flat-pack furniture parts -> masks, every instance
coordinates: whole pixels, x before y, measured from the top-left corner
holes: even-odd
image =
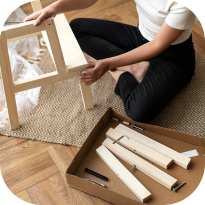
[[[81,74],[81,71],[87,67],[88,63],[72,31],[63,13],[55,17],[55,19],[51,18],[45,20],[39,26],[35,27],[33,21],[22,23],[18,25],[14,25],[3,28],[0,39],[0,62],[3,82],[4,86],[5,94],[11,129],[15,129],[19,128],[19,123],[17,110],[15,98],[15,93],[23,91],[45,85],[77,77]],[[36,35],[41,34],[41,31],[43,35],[52,58],[56,67],[57,71],[52,72],[28,79],[23,80],[19,81],[13,82],[12,77],[10,64],[7,43]],[[84,106],[87,110],[93,108],[93,104],[90,86],[86,86],[81,81],[80,84],[81,92]],[[42,7],[40,1],[32,1],[33,11],[39,11]]]
[[[205,160],[204,156],[205,152],[205,139],[192,135],[148,124],[136,122],[110,108],[101,118],[91,132],[83,145],[70,164],[66,172],[66,176],[69,186],[116,205],[155,205],[174,204],[185,199],[195,191],[199,185],[203,177],[204,173]],[[179,189],[177,193],[163,186],[155,181],[139,170],[135,169],[131,172],[131,165],[116,156],[123,165],[147,188],[152,195],[151,199],[143,203],[139,199],[107,165],[101,159],[96,153],[96,149],[101,146],[106,137],[106,133],[111,127],[114,128],[123,121],[130,122],[130,128],[134,125],[144,129],[144,131],[139,131],[150,138],[167,146],[181,153],[190,150],[196,149],[199,155],[195,157],[191,158],[191,163],[187,171],[180,167],[174,164],[170,166],[167,170],[156,165],[160,169],[178,180],[177,184],[181,184],[182,182],[186,182],[186,185]],[[90,169],[102,174],[104,174],[110,179],[106,183],[107,189],[84,180],[90,177],[84,170],[88,166]],[[114,118],[119,120],[118,122],[112,119]],[[101,179],[99,183],[104,183]],[[150,163],[155,166],[151,161]],[[117,143],[113,144],[117,146]],[[98,178],[95,178],[98,182]],[[149,162],[146,158],[145,160]]]
[[[191,161],[191,159],[172,149],[150,138],[144,135],[133,130],[132,129],[121,124],[120,124],[114,129],[133,139],[155,150],[173,159],[173,162],[178,165],[186,169],[187,169]]]
[[[171,165],[173,160],[170,158],[152,149],[137,141],[132,139],[133,138],[129,138],[129,141],[127,138],[123,138],[119,140],[118,139],[117,143],[136,153],[153,162],[166,169]],[[112,128],[110,128],[106,134],[107,137],[115,141],[123,135],[122,133]]]
[[[96,151],[98,155],[115,173],[131,190],[142,202],[144,202],[149,199],[151,198],[151,193],[134,177],[110,151],[103,145],[101,145]]]
[[[166,187],[171,190],[176,185],[177,181],[178,180],[174,178],[148,162],[130,151],[118,144],[117,143],[113,144],[113,142],[111,139],[107,138],[103,143],[103,145],[109,149],[112,153],[126,162],[132,166],[136,165],[136,168],[145,174],[153,179]]]

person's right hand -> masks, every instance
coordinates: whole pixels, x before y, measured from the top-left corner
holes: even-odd
[[[36,26],[40,25],[42,21],[46,19],[47,18],[51,17],[55,17],[56,16],[56,12],[52,9],[48,8],[44,8],[46,9],[43,9],[37,12],[35,12],[24,19],[25,23],[26,22],[33,20],[36,20],[34,24]]]

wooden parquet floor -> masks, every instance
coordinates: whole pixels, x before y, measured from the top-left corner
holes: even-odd
[[[66,182],[65,173],[67,168],[78,151],[79,148],[61,145],[28,140],[4,136],[0,136],[0,162],[2,174],[5,182],[11,191],[21,199],[27,202],[40,205],[82,205],[103,205],[110,204],[106,202],[82,192],[69,187]],[[78,17],[100,18],[134,25],[136,26],[138,22],[138,18],[134,1],[132,0],[99,0],[96,4],[89,8],[84,10],[71,12],[66,14],[68,21]],[[202,28],[199,21],[197,19],[193,28],[193,37],[196,53],[203,55],[205,54],[205,42]],[[21,7],[28,15],[32,12],[30,4],[26,4]],[[52,2],[52,0],[43,0],[43,5],[45,6]]]

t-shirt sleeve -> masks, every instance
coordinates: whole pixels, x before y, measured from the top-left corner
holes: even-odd
[[[191,28],[194,24],[195,20],[196,17],[192,11],[191,11],[186,7],[178,3],[173,3],[170,8],[170,11],[165,20],[167,24],[171,27],[175,28],[176,29],[183,30]]]

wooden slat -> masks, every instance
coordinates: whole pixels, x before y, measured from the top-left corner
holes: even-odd
[[[35,32],[37,33],[33,33],[21,36],[9,39],[7,39],[7,43],[19,40],[27,38],[34,36],[41,35],[41,32]]]
[[[133,130],[132,129],[121,124],[120,124],[114,129],[141,143],[163,154],[173,159],[173,162],[182,167],[186,169],[187,169],[191,161],[191,159],[172,149],[150,138],[144,135]]]
[[[130,189],[142,202],[144,202],[151,198],[151,193],[134,177],[122,164],[103,144],[102,146],[97,149],[96,150],[96,151],[98,155],[113,171]]]
[[[108,138],[103,142],[104,147],[105,146],[112,152],[117,156],[128,163],[132,166],[136,165],[136,168],[145,174],[161,184],[171,190],[176,184],[177,183],[177,179],[174,178],[148,162],[140,157],[131,152],[125,148],[116,143],[114,145],[113,143],[114,141]]]
[[[68,72],[76,71],[80,69],[85,69],[88,64],[86,59],[83,54],[81,49],[72,31],[64,14],[58,14],[54,19],[55,24],[60,43],[65,63]],[[54,61],[53,53],[51,47],[51,41],[49,44],[48,35],[44,32],[42,32],[43,37],[46,42],[47,46],[52,58],[53,58]],[[42,9],[41,2],[39,1],[34,1],[36,2],[31,2],[34,11],[38,11]]]
[[[131,138],[129,138],[129,141],[127,138],[123,138],[116,142],[123,146],[132,151],[157,164],[166,169],[171,165],[173,160],[170,158],[158,152],[143,144]],[[120,137],[124,135],[120,132],[112,128],[111,128],[107,131],[106,136],[109,138],[115,141],[116,140],[120,138]]]
[[[83,99],[84,106],[86,109],[87,110],[92,109],[94,107],[92,99],[92,95],[91,93],[90,86],[86,86],[84,82],[80,82],[80,86],[82,97],[82,101]],[[78,77],[81,73],[81,71],[78,71]]]
[[[46,31],[50,45],[52,52],[56,67],[59,74],[67,73],[67,71],[63,55],[60,43],[58,37],[54,21],[54,19],[51,19],[44,21],[44,26],[45,24]],[[63,34],[66,35],[66,34],[67,33]]]
[[[59,38],[65,62],[67,69],[69,72],[81,69],[85,69],[86,68],[88,64],[86,59],[74,35],[72,31],[64,14],[60,14],[55,17],[54,20]]]
[[[38,76],[23,80],[14,82],[14,89],[16,93],[19,92],[30,89],[37,87],[43,86],[48,84],[52,84],[53,83],[58,82],[72,78],[77,77],[77,72],[74,72],[62,74],[58,74],[58,72],[56,71],[49,73]]]
[[[31,1],[31,4],[34,12],[38,11],[42,9],[41,1],[39,0],[34,0],[36,1]]]
[[[16,103],[14,88],[13,83],[12,75],[11,71],[9,55],[8,53],[7,40],[6,32],[4,31],[1,32],[0,43],[0,63],[1,67],[2,77],[4,88],[7,105],[7,106],[9,117],[11,128],[11,129],[15,129],[19,128],[19,123],[17,110]]]
[[[56,66],[54,58],[50,44],[47,33],[46,31],[43,31],[41,32],[46,43],[47,47],[52,59],[55,66]],[[31,1],[31,4],[34,12],[36,12],[42,9],[42,6],[40,0],[35,0],[37,1]]]
[[[46,29],[45,28],[45,27],[43,23],[37,27],[32,24],[34,24],[34,20],[32,21],[26,22],[18,24],[19,25],[14,25],[3,27],[2,31],[5,31],[7,36],[8,41],[10,39],[15,39],[22,36],[28,36],[33,34],[34,32],[35,34],[40,32]]]

